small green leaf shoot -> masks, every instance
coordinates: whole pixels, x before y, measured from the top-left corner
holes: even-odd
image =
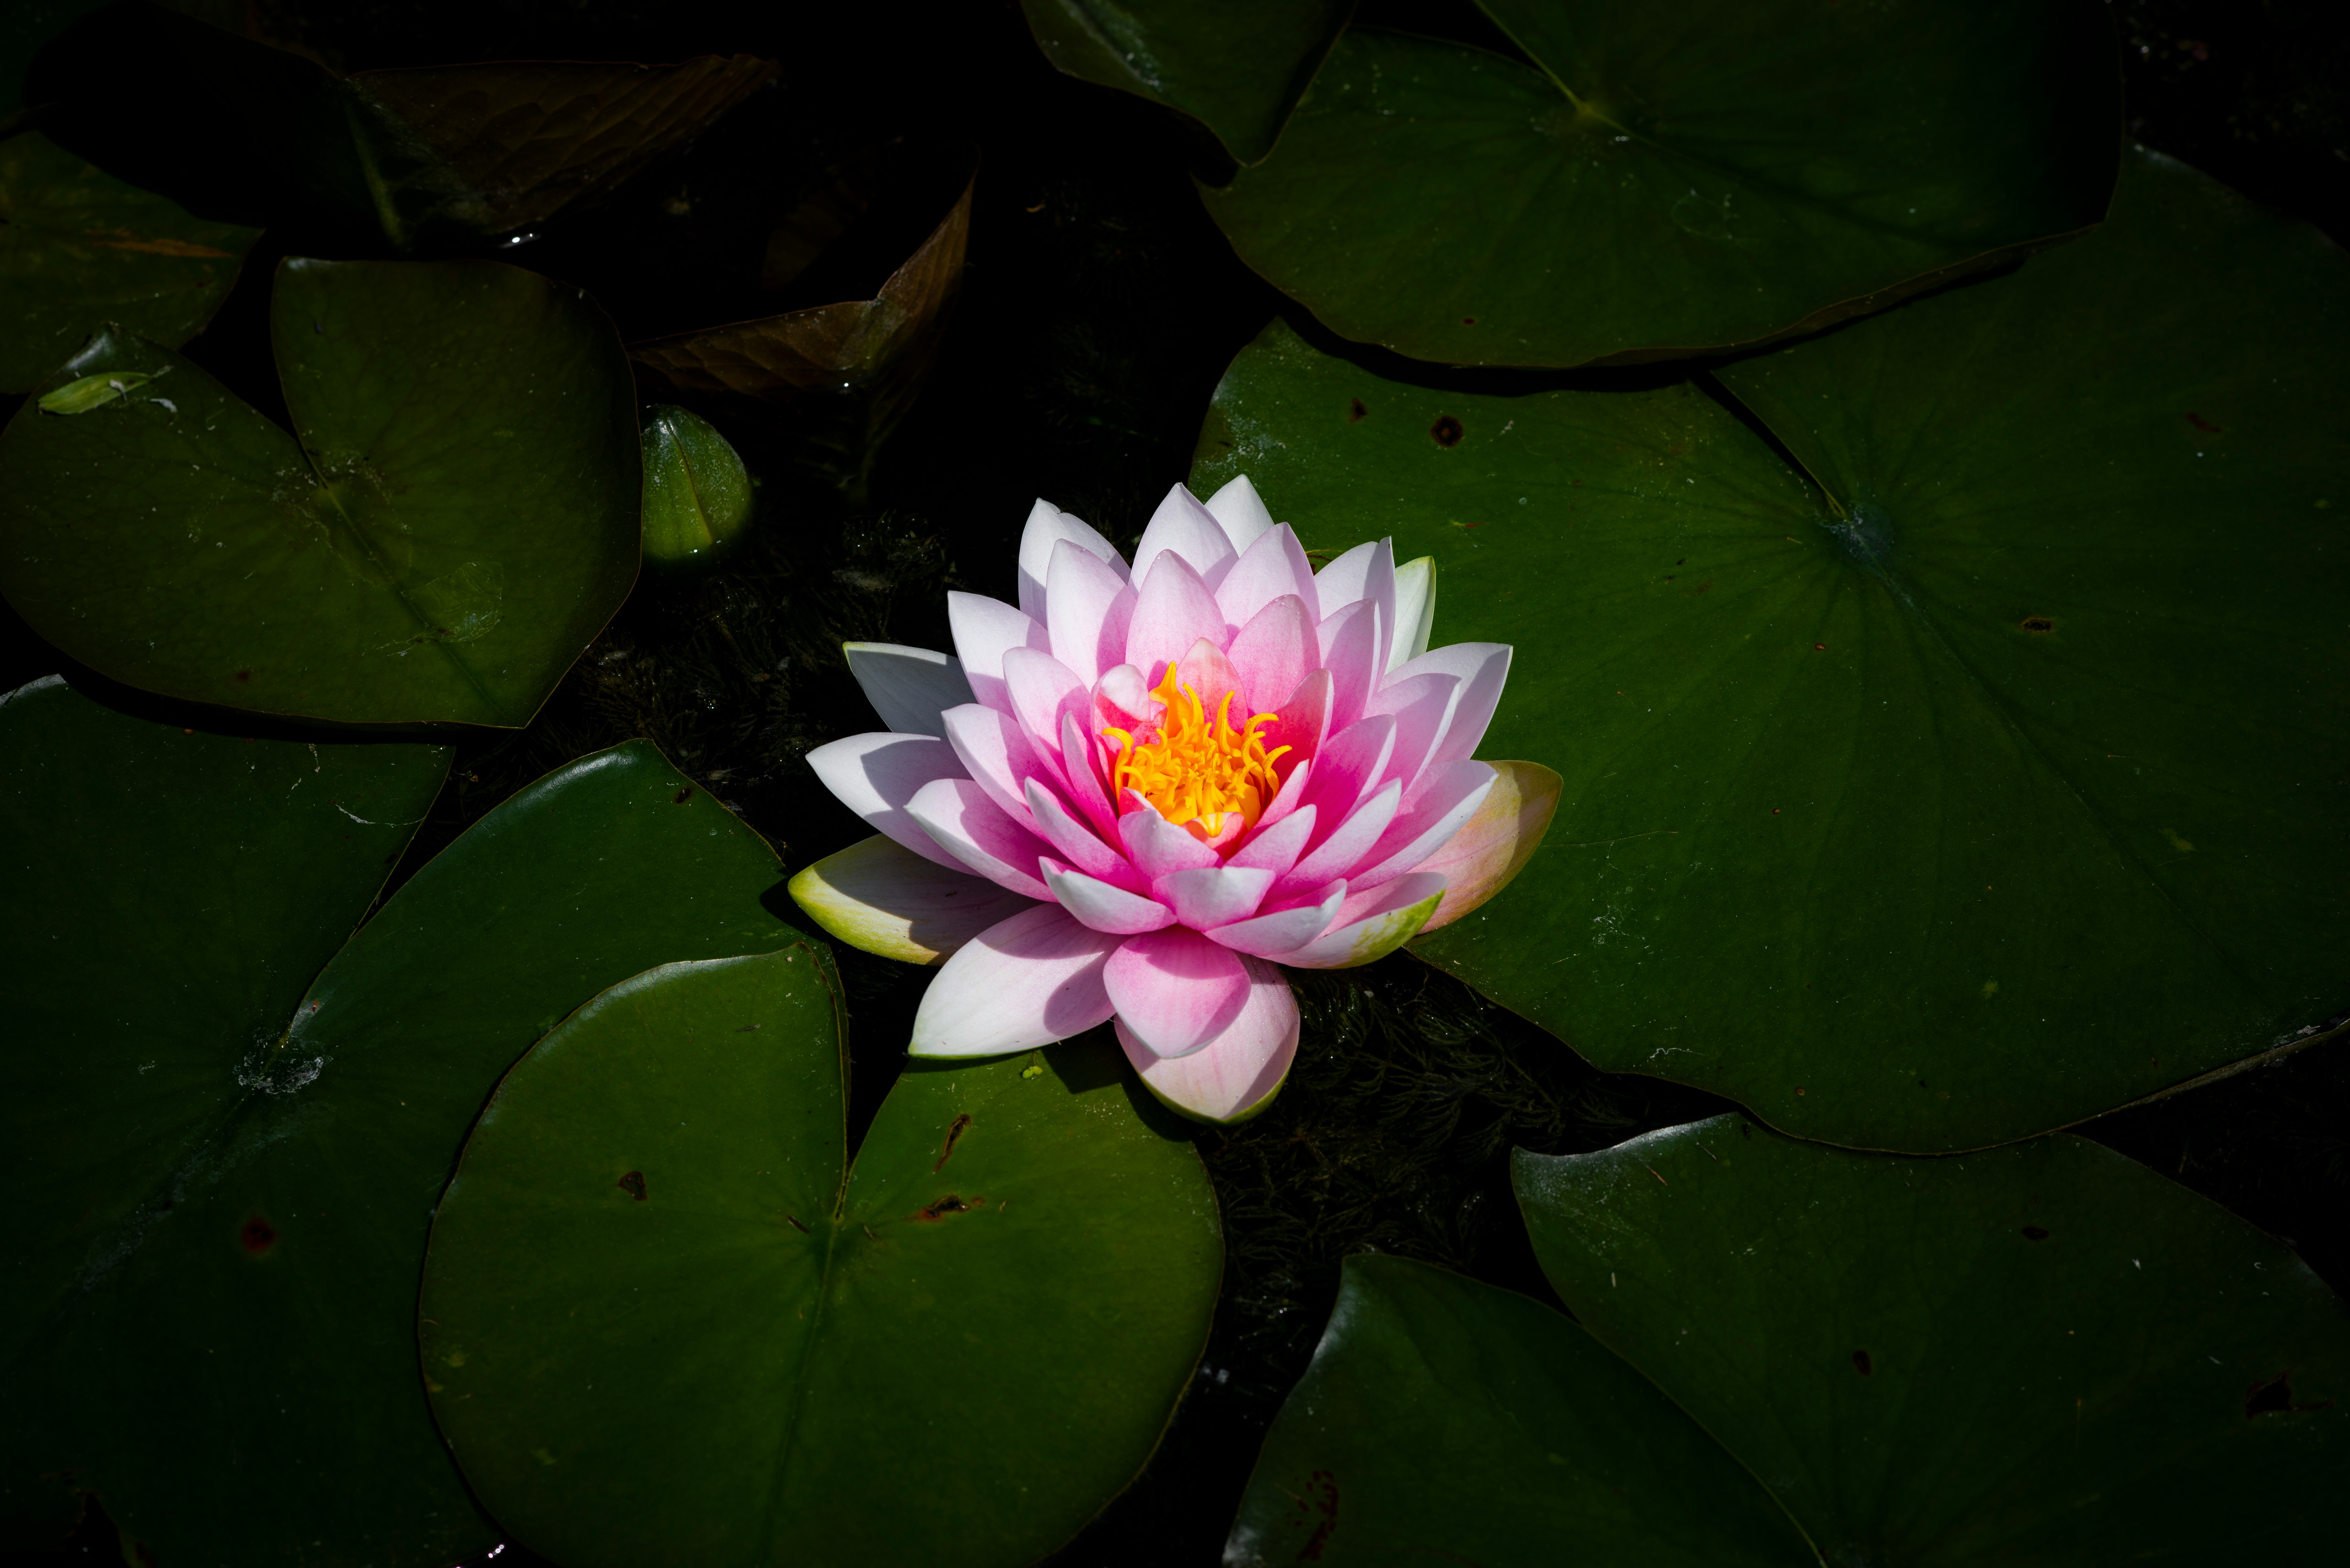
[[[643,427],[643,556],[648,565],[660,570],[693,569],[708,565],[744,530],[754,511],[754,482],[733,446],[707,421],[682,408],[658,405],[648,411]]]
[[[43,412],[68,416],[88,412],[126,397],[130,391],[169,373],[169,366],[153,372],[104,371],[78,378],[41,396],[37,405]]]

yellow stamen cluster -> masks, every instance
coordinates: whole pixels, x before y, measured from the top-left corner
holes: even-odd
[[[1229,712],[1236,693],[1227,691],[1211,720],[1193,688],[1179,683],[1177,667],[1171,661],[1153,695],[1166,705],[1154,734],[1139,741],[1128,731],[1113,727],[1100,732],[1118,744],[1109,767],[1112,801],[1123,800],[1123,791],[1132,788],[1174,825],[1193,824],[1192,832],[1212,839],[1222,831],[1224,816],[1238,813],[1246,827],[1253,827],[1281,785],[1274,763],[1293,748],[1284,745],[1268,751],[1258,730],[1276,717],[1269,713],[1254,715],[1238,731],[1230,724]]]

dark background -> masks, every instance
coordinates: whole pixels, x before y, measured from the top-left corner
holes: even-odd
[[[511,58],[674,60],[702,53],[753,53],[781,62],[778,82],[605,203],[495,254],[590,288],[628,340],[871,292],[937,216],[934,195],[879,207],[823,262],[811,298],[758,293],[766,225],[793,191],[850,151],[900,137],[981,148],[967,275],[941,358],[918,406],[858,485],[765,425],[725,425],[764,481],[759,530],[722,574],[685,587],[647,582],[525,732],[461,738],[452,781],[399,874],[404,876],[522,784],[580,753],[642,734],[732,805],[795,867],[866,834],[800,765],[807,749],[872,722],[837,652],[844,638],[948,646],[941,594],[950,586],[1010,597],[1013,553],[1031,500],[1042,493],[1129,546],[1167,486],[1185,477],[1198,425],[1222,368],[1285,304],[1237,261],[1201,208],[1192,181],[1223,176],[1213,145],[1165,110],[1054,73],[1010,0],[831,6],[666,0],[255,0],[247,16],[257,32],[338,69]],[[1230,1255],[1212,1342],[1161,1449],[1136,1484],[1052,1562],[1058,1567],[1214,1563],[1263,1433],[1315,1346],[1346,1252],[1371,1249],[1428,1259],[1546,1299],[1505,1180],[1508,1147],[1578,1151],[1730,1107],[1657,1080],[1593,1073],[1561,1043],[1403,955],[1367,970],[1304,977],[1305,1038],[1289,1088],[1258,1122],[1199,1138],[1222,1201]],[[2350,238],[2350,7],[2338,0],[2126,0],[2112,5],[2129,134],[2334,235]],[[257,407],[281,412],[264,330],[269,275],[282,254],[377,254],[372,243],[292,207],[268,146],[160,118],[190,90],[183,57],[85,29],[42,57],[35,81],[58,94],[105,82],[105,109],[51,130],[78,150],[212,216],[270,224],[228,306],[188,351]],[[2338,1043],[2079,1128],[2290,1241],[2338,1292],[2350,1286],[2350,1048]],[[861,1129],[896,1075],[924,973],[844,950],[852,1006],[855,1128]],[[1359,19],[1513,51],[1467,0],[1367,0]],[[0,691],[68,665],[0,608]],[[96,1508],[67,1552],[0,1558],[17,1564],[120,1561],[116,1532]]]

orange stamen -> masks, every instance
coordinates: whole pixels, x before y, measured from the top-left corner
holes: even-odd
[[[1281,787],[1274,763],[1293,748],[1284,745],[1268,751],[1259,731],[1276,715],[1260,712],[1236,731],[1228,719],[1236,692],[1225,691],[1211,720],[1196,691],[1179,681],[1177,665],[1171,661],[1153,695],[1166,705],[1153,732],[1138,741],[1130,732],[1114,727],[1101,731],[1102,738],[1118,742],[1110,763],[1110,791],[1114,804],[1130,788],[1154,806],[1172,824],[1189,825],[1195,836],[1213,839],[1222,831],[1224,816],[1238,814],[1251,829]]]

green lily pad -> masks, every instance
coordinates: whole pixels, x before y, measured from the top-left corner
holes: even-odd
[[[1438,1268],[1397,1258],[1358,1254],[1346,1259],[1339,1296],[1314,1359],[1268,1432],[1222,1561],[1232,1568],[1295,1564],[1574,1563],[1579,1568],[1714,1568],[1817,1565],[1818,1557],[1767,1491],[1696,1423],[1572,1321],[1530,1299]]]
[[[1048,60],[1066,74],[1145,98],[1184,112],[1208,128],[1237,162],[1253,165],[1269,154],[1285,121],[1353,12],[1355,0],[1308,0],[1273,5],[1229,0],[1021,0],[1029,26]]]
[[[1778,1137],[1735,1115],[1659,1132],[1591,1156],[1515,1155],[1514,1181],[1544,1270],[1583,1326],[1647,1376],[1771,1489],[1833,1565],[2320,1561],[2338,1536],[2338,1483],[2350,1461],[2350,1327],[2342,1304],[2285,1247],[2204,1199],[2100,1146],[2068,1135],[1951,1159],[1917,1160],[1853,1153]]]
[[[27,403],[0,436],[0,588],[37,632],[75,658],[122,683],[185,699],[344,723],[524,724],[627,595],[638,566],[639,463],[630,376],[609,323],[579,292],[497,263],[339,263],[292,260],[280,269],[272,306],[273,341],[294,428],[291,435],[235,398],[192,362],[121,329],[106,329],[43,386],[130,371],[159,378],[98,409],[65,417]]]
[[[523,1543],[570,1568],[646,1562],[1026,1564],[1070,1536],[1137,1472],[1155,1445],[1205,1343],[1222,1259],[1216,1202],[1194,1150],[1150,1127],[1119,1058],[1098,1038],[968,1067],[914,1067],[899,1080],[847,1168],[837,992],[811,947],[752,958],[667,966],[614,987],[552,1033],[510,1074],[481,1119],[436,1220],[421,1304],[422,1359],[438,1417],[477,1496]]]
[[[1859,7],[1724,0],[1626,6],[1614,0],[1479,0],[1535,66],[1464,46],[1357,27],[1341,37],[1267,161],[1204,197],[1243,259],[1343,336],[1459,365],[1555,365],[1720,348],[1826,325],[2097,223],[2112,189],[2122,111],[2111,24],[2095,0],[1989,5],[1964,0]]]
[[[26,131],[0,140],[0,392],[23,393],[36,386],[109,320],[169,347],[177,347],[200,331],[225,299],[258,230],[199,219],[171,201],[110,176],[37,133]]]
[[[1439,559],[1438,638],[1513,643],[1511,682],[1483,751],[1546,763],[1567,780],[1544,846],[1504,895],[1415,950],[1560,1035],[1603,1069],[1650,1073],[1735,1097],[1783,1129],[1846,1145],[1933,1152],[1984,1146],[2068,1124],[2299,1039],[2350,1004],[2350,921],[2334,875],[2350,852],[2336,783],[2350,768],[2350,655],[2334,628],[2350,581],[2338,532],[2350,452],[2333,408],[2350,354],[2350,271],[2333,246],[2152,154],[2135,154],[2110,224],[2022,268],[1721,372],[1839,498],[1813,488],[1730,410],[1687,383],[1646,391],[1481,393],[1388,380],[1271,328],[1227,373],[1204,431],[1194,488],[1243,471],[1311,545],[1340,547],[1391,532],[1399,556]]]
[[[494,1542],[435,1429],[415,1363],[414,1302],[434,1205],[478,1110],[507,1065],[572,1008],[650,963],[775,949],[796,938],[764,905],[781,871],[767,846],[640,742],[580,760],[522,792],[427,865],[352,935],[440,784],[448,752],[409,743],[248,740],[123,717],[50,680],[0,705],[0,843],[13,877],[0,915],[0,994],[8,998],[6,1120],[25,1198],[0,1341],[0,1520],[20,1541],[56,1519],[60,1492],[89,1491],[162,1563],[447,1564]]]

